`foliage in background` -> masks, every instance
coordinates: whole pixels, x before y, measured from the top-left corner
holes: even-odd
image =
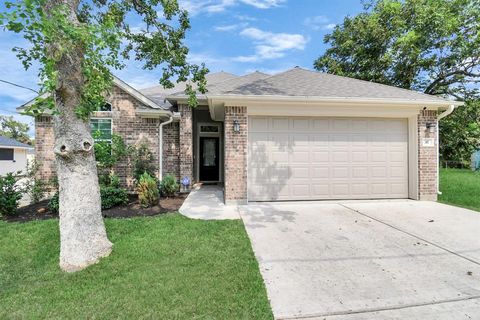
[[[169,197],[175,195],[176,191],[177,193],[179,189],[179,184],[177,183],[176,178],[172,175],[169,174],[164,177],[160,183],[160,190],[162,195],[165,196]]]
[[[45,195],[47,184],[40,177],[39,179],[37,175],[39,168],[39,164],[34,160],[28,163],[27,166],[26,173],[25,177],[27,178],[24,186],[25,192],[29,195],[31,203],[36,203],[42,200]]]
[[[30,129],[28,125],[24,123],[14,120],[13,116],[8,116],[0,115],[0,135],[6,137],[11,138],[20,142],[28,144],[32,144],[32,140],[28,134],[29,129]]]
[[[22,197],[22,190],[18,187],[17,183],[19,179],[20,172],[15,173],[8,173],[4,176],[0,176],[0,215],[16,215],[19,201]]]
[[[142,207],[149,207],[157,205],[159,201],[159,192],[157,184],[157,180],[152,177],[148,172],[144,172],[140,177],[137,186],[136,191],[138,194],[139,202]]]
[[[101,140],[97,140],[100,134],[99,132],[93,132],[92,135],[95,140],[94,147],[95,153],[95,157],[99,171],[107,171],[107,173],[121,160],[127,155],[127,147],[123,139],[120,135],[116,134],[112,134],[111,141]]]
[[[313,63],[316,69],[325,72],[424,92],[424,93],[466,100],[466,106],[458,108],[453,115],[442,120],[441,131],[442,142],[440,152],[445,160],[463,161],[468,158],[471,151],[479,147],[480,133],[478,129],[480,66],[480,0],[373,0],[366,3],[364,12],[352,17],[346,17],[342,24],[337,25],[331,34],[325,35],[324,42],[331,47]]]
[[[469,167],[472,153],[480,148],[480,100],[467,100],[465,106],[459,107],[449,116],[440,121],[440,142],[441,155],[443,160],[454,160],[460,162]]]
[[[129,151],[130,157],[130,161],[133,166],[133,175],[136,181],[139,182],[141,176],[146,172],[152,177],[155,177],[157,168],[153,154],[149,148],[148,142],[143,141],[137,146],[131,146]]]

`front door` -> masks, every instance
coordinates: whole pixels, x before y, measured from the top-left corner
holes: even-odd
[[[200,158],[199,175],[200,181],[219,181],[219,137],[200,137]]]

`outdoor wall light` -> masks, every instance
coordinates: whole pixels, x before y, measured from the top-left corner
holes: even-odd
[[[234,120],[233,123],[233,130],[235,133],[239,133],[240,131],[240,124],[238,120]]]
[[[427,122],[429,123],[426,123],[426,128],[429,133],[434,133],[435,131],[435,123],[431,122]]]

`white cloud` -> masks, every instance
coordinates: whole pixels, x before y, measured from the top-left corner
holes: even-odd
[[[242,36],[254,40],[255,46],[255,54],[247,56],[240,56],[233,58],[234,61],[243,62],[257,62],[263,60],[280,58],[284,56],[286,51],[295,50],[304,50],[308,40],[305,36],[299,34],[277,33],[269,32],[254,28],[246,28],[239,34]]]
[[[239,24],[224,25],[216,26],[215,25],[214,30],[221,32],[225,32],[234,31],[242,28],[246,28],[248,25],[248,23],[237,23]]]
[[[323,29],[324,30],[330,30],[334,28],[335,24],[331,23],[329,18],[325,16],[321,15],[320,15],[312,17],[308,17],[304,20],[303,24],[308,27],[314,30],[319,30]]]
[[[210,13],[216,13],[223,12],[229,8],[239,4],[244,4],[252,6],[259,9],[267,9],[277,7],[286,2],[286,0],[181,0],[180,5],[183,9],[187,10],[192,17],[198,14],[203,12]]]

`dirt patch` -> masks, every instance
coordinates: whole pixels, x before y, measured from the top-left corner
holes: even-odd
[[[105,217],[114,218],[123,218],[143,216],[153,216],[176,211],[180,208],[188,194],[179,194],[179,195],[167,198],[161,198],[158,205],[148,208],[142,208],[138,202],[138,199],[136,195],[129,196],[129,204],[122,206],[118,206],[102,211],[102,215]],[[19,208],[16,216],[3,216],[1,219],[8,222],[24,222],[38,220],[53,219],[58,218],[58,214],[50,212],[48,208],[48,200],[44,200],[34,204],[29,205]]]

